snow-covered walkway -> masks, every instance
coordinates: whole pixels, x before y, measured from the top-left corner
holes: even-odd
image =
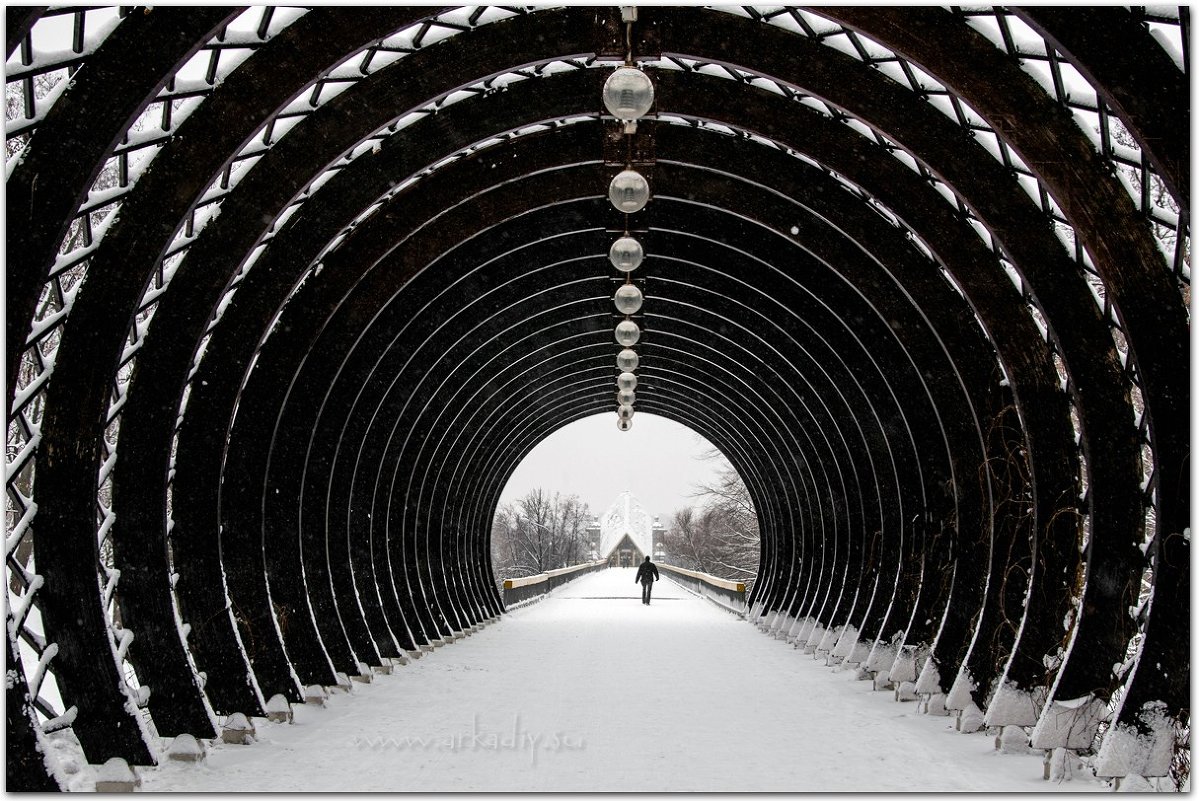
[[[828,668],[664,578],[656,585],[653,605],[641,605],[631,569],[612,569],[582,577],[480,632],[343,695],[331,696],[327,708],[297,707],[294,726],[256,721],[260,741],[250,746],[217,744],[200,766],[171,763],[142,771],[144,791],[810,791],[1011,791],[1102,790],[1096,781],[1043,782],[1040,756],[997,754],[991,737],[954,733],[951,718],[917,715],[914,702],[902,704]]]

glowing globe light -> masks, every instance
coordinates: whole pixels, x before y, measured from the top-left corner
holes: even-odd
[[[617,400],[619,405],[633,405],[635,401],[635,393],[631,390],[622,390],[617,393]]]
[[[644,176],[634,170],[623,170],[612,179],[609,189],[609,200],[617,210],[630,215],[644,208],[650,197],[650,192],[648,183]]]
[[[631,429],[631,419],[618,418],[617,425],[619,431],[626,432]]]
[[[642,71],[633,67],[623,66],[614,71],[605,82],[602,95],[604,104],[609,113],[621,120],[637,120],[648,112],[654,102],[654,85],[650,78]]]
[[[643,297],[641,292],[634,284],[624,284],[619,287],[614,296],[614,303],[618,311],[623,314],[630,315],[636,313],[642,307]]]
[[[633,417],[634,411],[633,407],[629,405],[620,405],[617,410],[618,418],[624,420],[629,420]]]
[[[635,270],[641,263],[644,257],[644,251],[642,245],[634,238],[626,236],[618,239],[610,246],[609,259],[615,268],[626,273]]]
[[[637,385],[637,378],[635,374],[627,372],[623,372],[618,376],[617,383],[618,391],[634,391]]]
[[[627,348],[637,343],[640,336],[640,329],[636,324],[630,320],[624,320],[617,324],[615,331],[615,337],[617,342],[621,345]]]
[[[639,358],[637,353],[629,348],[625,348],[618,353],[616,364],[618,368],[623,372],[631,372],[637,369],[639,365]]]

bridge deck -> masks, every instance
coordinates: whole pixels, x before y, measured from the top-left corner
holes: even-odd
[[[1044,783],[1040,756],[996,754],[991,736],[956,734],[950,718],[925,716],[841,672],[837,673],[663,578],[648,609],[640,604],[632,569],[612,569],[582,577],[477,634],[345,694],[331,697],[327,708],[297,707],[294,726],[257,721],[260,741],[250,747],[218,744],[200,767],[171,763],[142,771],[145,791],[349,791],[353,790],[456,791],[753,791],[1045,791],[1101,789],[1095,782]]]

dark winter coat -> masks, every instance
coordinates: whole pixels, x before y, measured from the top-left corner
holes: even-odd
[[[651,583],[659,579],[659,573],[657,567],[652,562],[646,561],[640,565],[634,583],[639,582],[645,584]]]

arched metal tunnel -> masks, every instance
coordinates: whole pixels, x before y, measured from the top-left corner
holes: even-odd
[[[986,726],[1025,726],[1037,747],[1094,750],[1101,774],[1160,776],[1169,770],[1176,730],[1189,730],[1189,10],[1104,8],[640,8],[631,22],[613,8],[7,8],[8,788],[55,789],[39,746],[48,732],[71,727],[90,762],[154,763],[153,735],[213,737],[221,714],[262,714],[264,702],[454,637],[503,613],[488,559],[491,518],[507,478],[535,444],[571,420],[616,410],[612,240],[629,230],[643,243],[637,409],[683,423],[716,444],[745,479],[759,514],[763,553],[750,616],[760,627],[899,683],[912,682],[929,707],[985,713]],[[603,79],[629,58],[653,79],[656,105],[632,134],[602,109]],[[609,179],[630,164],[648,177],[653,199],[636,215],[619,214],[606,199]]]

